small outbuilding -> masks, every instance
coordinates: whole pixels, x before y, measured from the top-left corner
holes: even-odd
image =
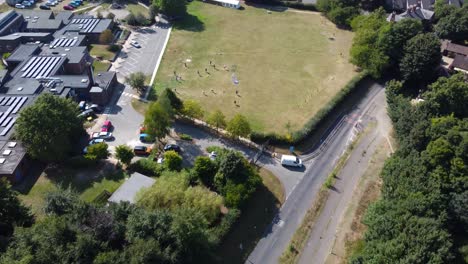
[[[138,192],[145,188],[149,188],[154,184],[156,180],[146,176],[139,173],[133,173],[130,178],[125,181],[111,196],[108,200],[108,202],[112,202],[117,203],[124,201],[132,203],[136,203],[136,196]]]
[[[218,5],[225,7],[233,8],[238,9],[240,8],[240,1],[238,0],[204,0],[202,1],[207,2]]]

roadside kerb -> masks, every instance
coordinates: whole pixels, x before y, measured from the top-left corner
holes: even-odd
[[[151,78],[150,85],[149,83],[150,88],[153,86],[156,75],[161,61],[167,45],[172,29],[172,25],[171,27],[169,27],[163,47],[158,59]],[[151,89],[147,89],[144,98],[146,100],[148,96]]]

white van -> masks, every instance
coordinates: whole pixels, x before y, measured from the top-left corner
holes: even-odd
[[[301,167],[303,166],[302,161],[302,160],[295,156],[291,155],[282,155],[281,160],[281,164],[284,166]]]

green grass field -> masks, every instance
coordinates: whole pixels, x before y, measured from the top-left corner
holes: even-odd
[[[117,53],[109,51],[106,49],[110,46],[108,45],[104,45],[93,44],[90,48],[90,55],[92,56],[96,56],[100,57],[105,60],[110,60],[114,59],[114,58],[116,54]]]
[[[353,33],[338,29],[318,13],[304,13],[288,11],[267,13],[267,10],[243,5],[245,10],[235,10],[195,1],[188,5],[189,16],[175,26],[158,72],[155,87],[157,91],[167,87],[176,89],[177,94],[183,99],[191,98],[199,101],[207,113],[219,109],[229,118],[238,113],[244,114],[250,121],[254,130],[268,132],[286,133],[288,121],[292,131],[298,129],[323,106],[356,74],[348,60],[348,51],[351,45]],[[174,71],[183,79],[179,82],[175,80]],[[239,85],[233,83],[233,75],[237,76]],[[210,60],[216,65],[216,69],[210,66]]]

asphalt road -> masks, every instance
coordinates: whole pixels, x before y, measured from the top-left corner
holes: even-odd
[[[328,141],[327,147],[323,149],[320,155],[310,161],[307,165],[307,169],[301,181],[293,187],[292,193],[288,197],[270,226],[266,231],[264,235],[248,258],[246,263],[250,264],[265,263],[269,264],[278,263],[279,258],[286,248],[295,232],[301,223],[307,211],[313,203],[314,199],[323,183],[344,151],[354,135],[356,126],[359,120],[365,117],[370,107],[375,105],[374,102],[378,94],[383,92],[383,87],[378,84],[373,84],[366,96],[361,101],[358,106],[346,115],[342,122],[337,125],[338,129],[329,135],[333,138],[325,140]]]
[[[361,177],[365,172],[378,146],[383,143],[388,144],[387,138],[388,134],[391,130],[391,122],[386,112],[386,107],[385,94],[382,90],[375,98],[374,103],[371,104],[366,115],[362,119],[361,125],[363,129],[370,120],[372,124],[361,137],[342,170],[337,176],[337,179],[319,216],[316,220],[307,243],[303,251],[299,262],[300,264],[319,263],[324,263],[331,252],[332,247],[335,240],[335,235],[339,227],[342,218]],[[339,256],[333,251],[334,256]]]

